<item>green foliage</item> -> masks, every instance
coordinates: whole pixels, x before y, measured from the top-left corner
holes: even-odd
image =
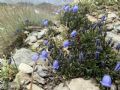
[[[15,76],[17,72],[18,72],[16,67],[14,65],[10,65],[8,60],[5,58],[4,58],[3,62],[3,66],[1,67],[0,76],[0,80],[4,81],[3,82],[3,88],[4,90],[8,90],[9,86],[9,82],[14,79]]]
[[[115,84],[117,80],[119,82],[120,82],[120,78],[119,76],[120,72],[118,71],[119,72],[114,71],[114,69],[116,65],[119,60],[119,58],[117,58],[118,52],[117,53],[113,51],[111,46],[106,40],[105,42],[106,35],[104,34],[106,31],[104,27],[104,23],[102,20],[97,22],[97,24],[96,28],[87,20],[85,16],[89,11],[90,10],[80,4],[78,4],[79,6],[79,11],[76,13],[68,12],[64,12],[62,17],[61,18],[61,23],[68,26],[69,30],[66,34],[67,38],[71,43],[72,40],[73,44],[66,50],[70,51],[68,55],[62,48],[61,50],[62,54],[60,54],[60,52],[55,52],[54,59],[57,58],[60,60],[60,69],[58,70],[58,74],[62,75],[67,79],[73,78],[76,77],[81,77],[79,76],[86,78],[86,79],[93,78],[99,83],[104,74],[109,74],[112,78],[112,80]],[[100,56],[98,60],[95,59],[95,53],[99,47],[100,48],[102,48],[102,51],[100,51]],[[72,38],[69,36],[72,31],[73,30],[77,30],[78,33],[76,37]],[[98,47],[96,45],[96,39],[100,39],[101,43],[102,44]],[[82,51],[84,55],[84,60],[80,60],[79,56]],[[55,51],[60,51],[60,48],[56,48],[57,50]]]
[[[68,12],[64,12],[66,13],[62,12],[64,13],[62,17],[61,15],[60,21],[61,19],[61,23],[65,25],[71,29],[80,29],[80,27],[85,27],[83,26],[88,27],[86,26],[85,26],[87,22],[89,22],[85,16],[89,11],[89,7],[83,5],[86,5],[84,4],[78,4],[79,8],[79,11],[76,13]],[[71,7],[72,7],[72,6],[71,5]],[[69,18],[68,19],[68,17],[69,17]]]

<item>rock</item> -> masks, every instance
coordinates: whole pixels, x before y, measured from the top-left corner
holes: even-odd
[[[54,90],[70,90],[66,85],[65,87],[63,83],[62,83],[60,84],[53,89]],[[80,89],[79,88],[79,90],[80,90]]]
[[[32,84],[32,90],[45,90],[43,89],[42,88],[37,86],[38,85]],[[30,88],[31,84],[30,84],[25,87],[29,90],[30,90]]]
[[[30,36],[34,36],[37,37],[38,33],[37,31],[34,31],[30,33]]]
[[[107,39],[112,38],[113,42],[118,43],[120,42],[120,36],[111,32],[107,32],[106,40]]]
[[[20,89],[20,85],[19,85],[15,82],[9,82],[9,87],[10,89],[8,90],[13,90]]]
[[[37,33],[37,38],[40,39],[41,38],[47,33],[48,29],[43,29],[42,31]]]
[[[120,85],[118,85],[118,90],[120,90]]]
[[[25,42],[28,43],[33,43],[37,41],[37,40],[36,36],[32,36],[30,35],[26,38]]]
[[[115,25],[114,28],[114,30],[118,33],[120,33],[120,23],[119,25]]]
[[[112,85],[110,89],[111,90],[117,90],[117,89],[116,85]]]
[[[46,69],[41,66],[37,66],[37,72],[39,76],[44,77],[48,77],[48,73]]]
[[[98,21],[97,18],[94,17],[88,14],[86,15],[88,19],[88,20],[92,22],[93,23],[97,22]]]
[[[36,53],[31,51],[31,50],[24,48],[22,48],[18,50],[17,49],[14,55],[13,56],[14,59],[16,64],[17,64],[18,67],[21,63],[26,63],[26,64],[31,62],[32,60],[31,56],[32,58],[32,54],[33,55]],[[13,61],[12,63],[14,64]]]
[[[19,72],[18,74],[17,72],[14,82],[21,84],[19,85],[28,84],[31,80],[31,79],[29,75],[22,72]]]
[[[62,35],[58,35],[55,37],[53,37],[54,41],[57,43],[61,44],[61,41],[63,41],[63,39]]]
[[[112,19],[117,18],[119,17],[113,12],[108,12],[108,19]]]
[[[37,42],[33,44],[32,44],[31,48],[33,49],[31,50],[35,50],[40,47],[38,46],[41,45]]]
[[[33,68],[30,66],[24,63],[21,63],[18,68],[19,70],[20,71],[24,73],[32,73],[33,72]]]
[[[4,59],[1,59],[0,57],[0,64],[2,64]]]
[[[96,86],[95,85],[91,80],[85,80],[81,78],[75,78],[77,79],[72,79],[69,84],[68,80],[67,82],[66,80],[66,85],[65,86],[62,84],[59,85],[52,90],[64,90],[62,89],[67,90],[101,90]]]
[[[114,24],[107,24],[106,27],[107,27],[107,31],[109,31],[113,30],[114,26]]]
[[[26,35],[29,34],[29,31],[24,31],[24,35],[25,33]]]
[[[33,76],[34,81],[36,81],[40,84],[45,84],[46,83],[44,78],[41,77],[35,72]]]

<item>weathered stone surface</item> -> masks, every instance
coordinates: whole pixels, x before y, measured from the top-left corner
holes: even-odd
[[[32,90],[45,90],[40,87],[34,84],[32,84],[32,88]],[[27,84],[27,89],[30,90],[30,86],[31,84],[29,84],[28,86]]]
[[[37,40],[36,36],[32,36],[30,35],[26,38],[25,42],[28,43],[33,43],[37,41]]]
[[[108,19],[112,19],[117,18],[119,17],[113,12],[108,12]]]
[[[117,87],[113,84],[110,89],[111,90],[117,90]]]
[[[33,72],[33,68],[30,66],[24,63],[21,63],[18,68],[19,70],[20,71],[24,73],[32,73]]]
[[[46,83],[44,78],[41,77],[37,74],[39,73],[34,72],[33,78],[35,82],[36,81],[40,84],[45,84]]]
[[[54,88],[54,90],[101,90],[96,86],[95,85],[91,80],[85,80],[81,78],[75,78],[77,79],[72,79],[69,84],[69,82],[66,82],[66,84],[64,87],[63,83]]]
[[[15,55],[14,53],[13,57],[18,67],[21,63],[26,63],[26,64],[31,62],[32,61],[32,57],[31,59],[32,55],[36,54],[30,50],[25,48],[21,48],[21,49],[16,50]],[[12,63],[14,64],[13,61]]]
[[[92,22],[93,23],[98,21],[97,18],[94,17],[88,14],[86,15],[88,19],[88,20]]]
[[[60,84],[53,89],[56,90],[70,90],[66,85],[65,87],[63,83],[62,83]],[[80,88],[79,90],[81,90]]]
[[[37,66],[37,72],[39,76],[43,77],[47,77],[48,76],[48,72],[47,72],[46,68],[45,68],[41,66]]]
[[[48,29],[43,29],[42,31],[37,33],[37,38],[40,39],[41,38],[47,33]]]
[[[14,82],[19,83],[21,85],[29,83],[31,80],[30,76],[29,75],[22,72],[21,72],[17,73],[17,74],[15,78]]]
[[[113,30],[114,26],[114,24],[107,24],[106,27],[107,27],[107,31],[109,31]]]
[[[115,43],[119,43],[120,41],[120,36],[111,32],[107,32],[107,37],[105,38],[112,38],[112,39]]]

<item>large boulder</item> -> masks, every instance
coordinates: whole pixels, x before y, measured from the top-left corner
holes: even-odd
[[[30,50],[25,48],[21,48],[21,49],[16,50],[15,54],[13,55],[13,59],[14,59],[17,66],[18,66],[22,63],[26,63],[27,64],[31,62],[32,62],[32,58],[31,58],[33,54],[34,56],[35,52],[33,52]],[[13,63],[13,62],[12,61],[12,63]]]
[[[93,80],[85,80],[81,78],[75,78],[77,79],[72,79],[69,83],[67,80],[66,84],[63,84],[63,83],[55,87],[54,90],[100,90],[99,87],[96,86],[92,81]]]

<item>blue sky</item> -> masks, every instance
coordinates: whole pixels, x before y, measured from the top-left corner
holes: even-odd
[[[61,4],[65,3],[65,0],[0,0],[1,2],[5,2],[14,3],[21,1],[27,2],[31,2],[36,4],[44,2],[52,3],[53,4]]]

